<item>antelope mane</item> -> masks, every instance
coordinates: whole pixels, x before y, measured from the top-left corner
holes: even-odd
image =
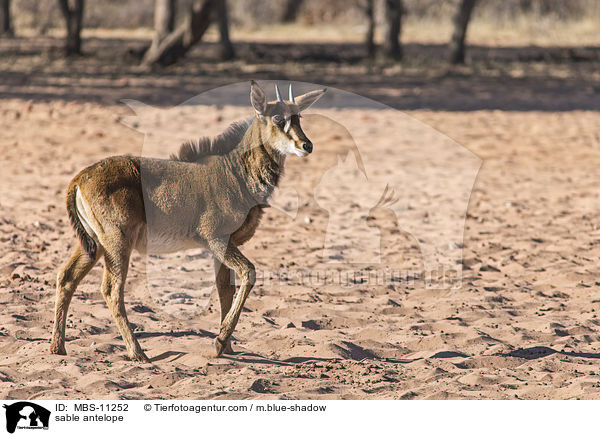
[[[244,136],[251,124],[252,120],[233,122],[224,132],[214,137],[202,137],[196,140],[185,141],[180,147],[179,152],[170,156],[171,160],[186,162],[198,162],[207,156],[216,155],[223,155],[227,154],[234,149],[241,143]]]

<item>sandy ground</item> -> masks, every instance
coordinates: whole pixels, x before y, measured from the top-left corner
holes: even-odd
[[[598,257],[600,241],[597,168],[600,164],[599,114],[594,112],[507,112],[491,111],[447,112],[413,111],[408,114],[448,135],[484,160],[470,200],[465,226],[463,287],[444,291],[428,289],[419,281],[386,284],[358,283],[353,286],[306,285],[293,278],[283,283],[259,283],[250,297],[234,335],[236,355],[219,359],[212,357],[212,339],[219,323],[214,297],[207,311],[190,321],[168,316],[145,281],[146,262],[137,254],[133,259],[127,286],[127,309],[140,341],[153,363],[139,364],[126,360],[122,341],[99,292],[102,267],[97,266],[82,283],[72,302],[67,329],[67,357],[48,354],[53,315],[55,274],[75,242],[63,205],[64,190],[71,177],[81,168],[108,155],[142,152],[144,136],[120,123],[130,112],[124,107],[60,101],[48,103],[5,100],[1,102],[0,151],[2,155],[0,193],[0,397],[11,399],[107,398],[112,399],[172,398],[199,399],[289,398],[294,399],[487,399],[600,398],[597,363],[600,357]],[[347,144],[321,120],[304,121],[317,150],[308,159],[289,161],[284,183],[294,182],[300,196],[298,216],[293,219],[278,209],[270,210],[256,235],[243,250],[262,271],[277,265],[319,268],[319,258],[313,253],[322,246],[327,213],[310,198],[317,174],[321,174]],[[384,213],[373,217],[385,236],[381,254],[387,263],[419,266],[419,254],[409,238],[394,230],[397,223]],[[247,114],[247,108],[200,108],[200,127],[217,132],[231,120]],[[347,119],[368,129],[378,129],[393,121],[393,111],[348,111]],[[174,274],[183,276],[208,260],[198,254]],[[342,192],[352,192],[353,178],[349,174],[339,180]],[[391,159],[381,159],[382,170],[401,171]],[[212,277],[208,268],[197,280],[209,288]],[[434,202],[423,207],[435,210]]]

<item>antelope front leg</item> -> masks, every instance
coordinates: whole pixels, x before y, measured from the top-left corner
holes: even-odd
[[[231,307],[223,319],[221,325],[220,332],[215,340],[216,352],[218,357],[222,355],[226,348],[239,319],[244,304],[255,282],[256,278],[255,267],[239,250],[235,245],[220,240],[209,243],[212,252],[216,259],[220,261],[229,268],[235,271],[241,281],[240,287],[235,295]]]
[[[230,310],[232,306],[233,299],[235,294],[235,276],[229,268],[215,258],[214,263],[216,286],[217,288],[221,311],[221,323],[223,321]],[[234,354],[229,340],[224,347],[223,354]]]
[[[225,350],[238,321],[245,302],[255,282],[255,278],[256,276],[254,266],[249,262],[249,267],[242,270],[242,272],[238,273],[241,279],[241,286],[236,294],[231,308],[222,322],[220,332],[216,339],[216,348],[217,356],[221,356]]]

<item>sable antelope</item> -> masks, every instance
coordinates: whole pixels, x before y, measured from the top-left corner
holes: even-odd
[[[131,252],[135,249],[142,253],[167,253],[195,247],[207,248],[213,255],[216,282],[221,308],[221,330],[215,341],[217,356],[231,352],[230,337],[237,323],[245,301],[255,282],[255,267],[237,248],[253,236],[269,199],[282,174],[286,156],[292,154],[302,157],[312,153],[313,145],[303,132],[300,123],[300,113],[317,101],[326,90],[316,90],[294,98],[290,84],[288,101],[284,101],[276,86],[276,100],[268,103],[265,92],[252,80],[250,99],[256,114],[250,121],[232,124],[222,135],[182,144],[178,155],[166,160],[125,156],[110,157],[82,170],[69,184],[66,196],[67,212],[79,242],[68,262],[58,273],[55,321],[50,352],[65,355],[65,325],[69,304],[78,284],[103,255],[105,260],[104,274],[101,290],[126,345],[129,358],[140,361],[148,360],[133,333],[125,312],[124,288]],[[237,293],[231,270],[242,280]]]

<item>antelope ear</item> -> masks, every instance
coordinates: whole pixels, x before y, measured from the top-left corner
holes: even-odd
[[[297,97],[295,97],[295,102],[298,107],[299,113],[309,108],[313,104],[325,93],[327,88],[319,90],[311,91],[307,93]]]
[[[267,99],[265,94],[261,87],[253,79],[251,82],[251,88],[250,97],[251,103],[255,110],[257,114],[261,116],[266,113],[267,105]]]

